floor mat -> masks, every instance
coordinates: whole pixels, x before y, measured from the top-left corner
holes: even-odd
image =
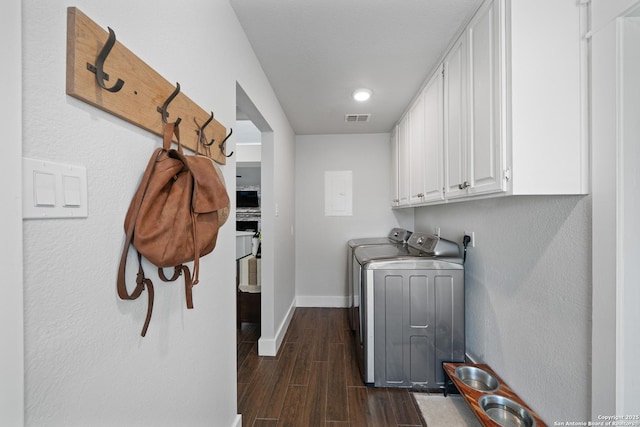
[[[448,395],[448,398],[441,395],[437,395],[422,393],[412,393],[428,427],[458,427],[481,426],[462,396],[458,395]]]

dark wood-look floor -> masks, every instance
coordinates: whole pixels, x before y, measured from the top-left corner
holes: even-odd
[[[426,426],[409,391],[404,389],[383,389],[366,387],[362,382],[353,352],[352,338],[345,309],[321,308],[297,308],[277,356],[273,357],[261,357],[257,355],[257,340],[260,334],[259,325],[243,323],[238,333],[238,412],[242,414],[243,426],[248,427],[286,426],[299,427],[318,426],[349,427],[378,426]]]

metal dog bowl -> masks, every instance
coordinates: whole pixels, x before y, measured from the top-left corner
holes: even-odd
[[[496,395],[483,395],[478,401],[480,407],[485,413],[490,418],[501,426],[506,427],[533,427],[537,424],[529,411],[517,403],[510,399]]]
[[[485,392],[496,391],[499,387],[499,383],[494,376],[482,369],[471,366],[460,366],[455,369],[455,374],[463,383],[476,390]]]

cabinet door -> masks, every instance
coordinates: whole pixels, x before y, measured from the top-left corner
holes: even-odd
[[[410,166],[409,162],[410,158],[409,149],[409,117],[407,113],[400,121],[398,127],[398,190],[399,206],[408,206],[410,201],[409,182],[409,178]]]
[[[398,153],[399,146],[398,141],[398,126],[396,125],[393,129],[390,136],[391,162],[391,206],[395,207],[399,206],[399,171],[398,162],[399,158]]]
[[[443,76],[441,68],[432,78],[424,89],[424,154],[422,159],[424,175],[423,198],[424,203],[443,199],[443,82]]]
[[[469,142],[470,180],[469,194],[487,193],[506,190],[503,178],[503,146],[505,142],[501,136],[501,106],[500,63],[501,51],[499,43],[500,35],[499,2],[494,0],[485,2],[471,22],[467,30],[468,42],[470,112],[469,117]]]
[[[470,182],[467,155],[467,103],[466,80],[467,76],[466,65],[466,40],[463,35],[458,40],[444,60],[443,64],[444,70],[444,190],[446,199],[467,195],[466,187]]]
[[[410,204],[418,204],[423,202],[424,194],[424,150],[425,126],[424,93],[421,93],[410,109],[408,114],[409,118],[409,125],[410,185]]]

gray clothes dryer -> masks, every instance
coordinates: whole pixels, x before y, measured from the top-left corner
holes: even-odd
[[[347,279],[348,301],[349,305],[348,316],[350,326],[352,331],[355,331],[354,306],[354,284],[358,281],[354,279],[354,274],[359,275],[359,268],[354,270],[354,262],[353,260],[355,248],[365,246],[392,245],[404,245],[413,232],[402,228],[392,228],[386,237],[377,237],[352,239],[348,241],[347,246],[348,251],[347,258]]]
[[[402,387],[427,390],[442,389],[445,384],[445,375],[442,369],[442,361],[463,362],[465,357],[464,298],[464,268],[458,244],[429,234],[415,232],[405,247],[375,246],[356,248],[355,259],[361,269],[357,299],[361,302],[356,309],[356,351],[365,383],[378,387]]]

